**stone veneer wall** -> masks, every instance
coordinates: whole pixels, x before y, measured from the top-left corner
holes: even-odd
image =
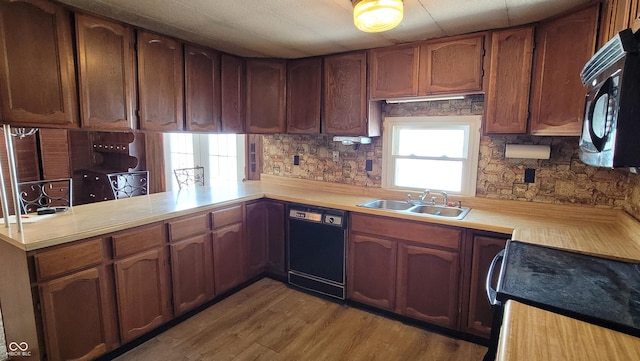
[[[479,164],[477,184],[477,197],[483,197],[549,203],[580,204],[607,207],[623,208],[640,220],[640,175],[630,174],[628,170],[611,170],[586,166],[577,157],[577,137],[510,136],[481,136]],[[382,138],[373,138],[372,144],[360,146],[356,149],[332,141],[330,136],[269,135],[264,137],[264,173],[273,175],[371,187],[381,187]],[[476,95],[460,100],[399,104],[385,104],[383,111],[388,116],[435,116],[483,114],[484,96]],[[507,143],[528,144],[551,144],[551,156],[549,160],[504,159],[504,150]],[[535,183],[524,183],[524,168],[536,169]],[[365,162],[368,158],[373,160],[373,171],[365,172]],[[340,159],[337,163],[332,160],[333,150],[340,151]],[[294,154],[300,156],[300,165],[293,165]]]

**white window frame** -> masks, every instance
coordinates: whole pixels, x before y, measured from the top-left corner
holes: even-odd
[[[209,134],[190,133],[193,138],[193,154],[195,166],[203,166],[205,169],[205,185],[209,185],[211,181],[211,177],[209,161]],[[178,186],[173,171],[174,167],[171,163],[171,148],[170,133],[164,133],[163,141],[164,145],[164,151],[166,191],[178,190]],[[236,152],[238,163],[236,176],[238,181],[244,180],[245,176],[246,150],[245,151],[246,135],[236,135]]]
[[[465,134],[467,138],[464,153],[466,157],[462,158],[463,168],[460,192],[446,191],[450,194],[471,197],[476,195],[477,174],[482,115],[470,115],[466,116],[435,116],[413,117],[386,117],[384,121],[383,142],[383,158],[382,187],[385,189],[412,192],[421,192],[425,189],[401,187],[394,185],[395,169],[395,160],[402,157],[393,155],[394,137],[398,137],[396,129],[403,128],[459,129],[463,128],[468,130]],[[443,191],[438,189],[429,189],[434,192]],[[431,157],[425,157],[425,159],[439,159]]]

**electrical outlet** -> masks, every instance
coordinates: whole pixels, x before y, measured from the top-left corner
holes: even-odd
[[[335,162],[339,162],[339,151],[333,151],[333,161]]]
[[[299,165],[300,159],[299,160],[299,155],[294,155],[293,164],[295,165]]]
[[[535,183],[535,169],[531,169],[527,168],[524,173],[524,182],[527,183]]]
[[[366,160],[366,164],[365,169],[367,171],[372,171],[373,169],[373,165],[372,160]]]

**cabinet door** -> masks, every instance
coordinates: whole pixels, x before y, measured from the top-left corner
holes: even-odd
[[[282,276],[286,276],[285,261],[285,230],[286,218],[284,203],[268,201],[266,202],[267,214],[267,231],[268,253],[268,269],[269,271]]]
[[[250,59],[246,61],[246,120],[248,133],[255,134],[263,134],[284,133],[286,130],[286,117],[285,108],[286,96],[285,92],[286,84],[286,62],[278,60],[270,60]]]
[[[247,270],[249,278],[256,276],[264,272],[268,259],[267,236],[267,209],[266,202],[260,201],[246,205],[246,221],[247,259]]]
[[[246,280],[244,243],[242,227],[242,223],[238,223],[216,229],[213,234],[214,238],[213,242],[214,260],[214,270],[216,293],[221,294],[240,284]]]
[[[173,302],[175,316],[180,315],[212,299],[214,295],[213,264],[212,258],[213,256],[211,234],[207,234],[196,236],[174,244],[170,245],[171,255],[171,265],[173,285]]]
[[[121,338],[123,343],[131,341],[168,321],[172,318],[169,289],[170,278],[167,265],[167,258],[165,248],[155,248],[114,262]]]
[[[467,320],[464,326],[464,331],[475,334],[482,337],[489,337],[491,330],[493,314],[491,306],[488,302],[485,287],[485,283],[490,264],[496,254],[506,247],[506,239],[496,238],[476,235],[473,239],[473,246],[471,266],[471,274],[470,295]],[[496,285],[498,274],[495,272],[492,284]]]
[[[138,34],[138,66],[140,121],[140,130],[146,130],[165,131],[184,130],[184,73],[182,43],[174,39],[140,30]]]
[[[450,328],[456,328],[458,324],[459,290],[460,280],[459,253],[403,244],[401,242],[398,246],[398,265],[397,304],[396,311],[401,314]]]
[[[245,77],[244,70],[244,59],[226,54],[222,54],[221,61],[221,132],[228,133],[242,134],[244,131],[245,115],[244,90]]]
[[[352,300],[388,310],[393,310],[395,305],[397,241],[371,237],[358,234],[350,234],[349,245],[347,276],[347,297]]]
[[[317,57],[304,59],[288,61],[287,66],[287,134],[320,134],[321,96],[322,66],[322,58]]]
[[[109,130],[132,130],[136,127],[133,111],[135,99],[135,92],[134,37],[132,28],[121,24],[85,15],[76,15],[76,29],[81,116],[82,128]]]
[[[366,78],[366,52],[361,52],[324,57],[323,117],[322,122],[322,133],[337,135],[367,135],[367,109]]]
[[[388,98],[418,96],[418,71],[419,47],[416,45],[409,46],[401,46],[386,48],[372,49],[370,52],[370,74],[369,78],[370,84],[370,95],[372,99],[383,99]]]
[[[464,93],[482,91],[482,69],[484,48],[483,47],[483,35],[474,35],[459,38],[455,40],[444,40],[429,42],[420,47],[419,95],[425,95],[443,93]]]
[[[220,60],[218,53],[210,49],[189,45],[185,45],[185,85],[186,91],[185,98],[186,120],[186,129],[189,131],[197,131],[216,132],[220,131],[221,98],[220,87]]]
[[[74,128],[78,126],[74,64],[71,34],[70,15],[64,8],[56,3],[40,0],[20,0],[11,2],[5,1],[0,2],[0,93],[2,122],[14,125],[41,127]]]
[[[89,360],[94,359],[118,346],[115,314],[112,308],[113,292],[106,281],[105,271],[103,267],[95,267],[41,284],[40,289],[40,294],[42,302],[42,310],[48,356],[48,360]]]
[[[533,47],[533,27],[496,31],[492,34],[490,70],[489,75],[489,87],[486,97],[486,109],[485,132],[489,134],[509,133],[518,134],[525,134],[527,130],[529,92],[531,81],[531,74]]]
[[[602,19],[600,29],[600,38],[599,45],[600,47],[619,32],[631,26],[635,18],[635,11],[637,7],[637,0],[609,0],[603,2],[602,11]]]
[[[560,136],[579,136],[581,132],[584,108],[584,99],[586,92],[579,75],[582,68],[594,53],[595,48],[598,13],[598,4],[564,17],[540,24],[536,32],[536,51],[534,63],[533,81],[531,103],[531,118],[530,131],[531,135]]]
[[[43,179],[51,179],[68,178],[72,176],[70,160],[70,153],[68,135],[68,130],[64,129],[49,129],[41,128],[39,131],[39,139]]]

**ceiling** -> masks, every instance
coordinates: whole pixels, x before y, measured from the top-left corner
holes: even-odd
[[[296,58],[385,46],[414,41],[518,25],[538,21],[590,1],[583,0],[404,0],[404,19],[398,27],[386,32],[373,34],[360,32],[353,24],[351,0],[105,0],[58,0],[63,3],[154,31],[237,55],[249,57],[265,57]]]

